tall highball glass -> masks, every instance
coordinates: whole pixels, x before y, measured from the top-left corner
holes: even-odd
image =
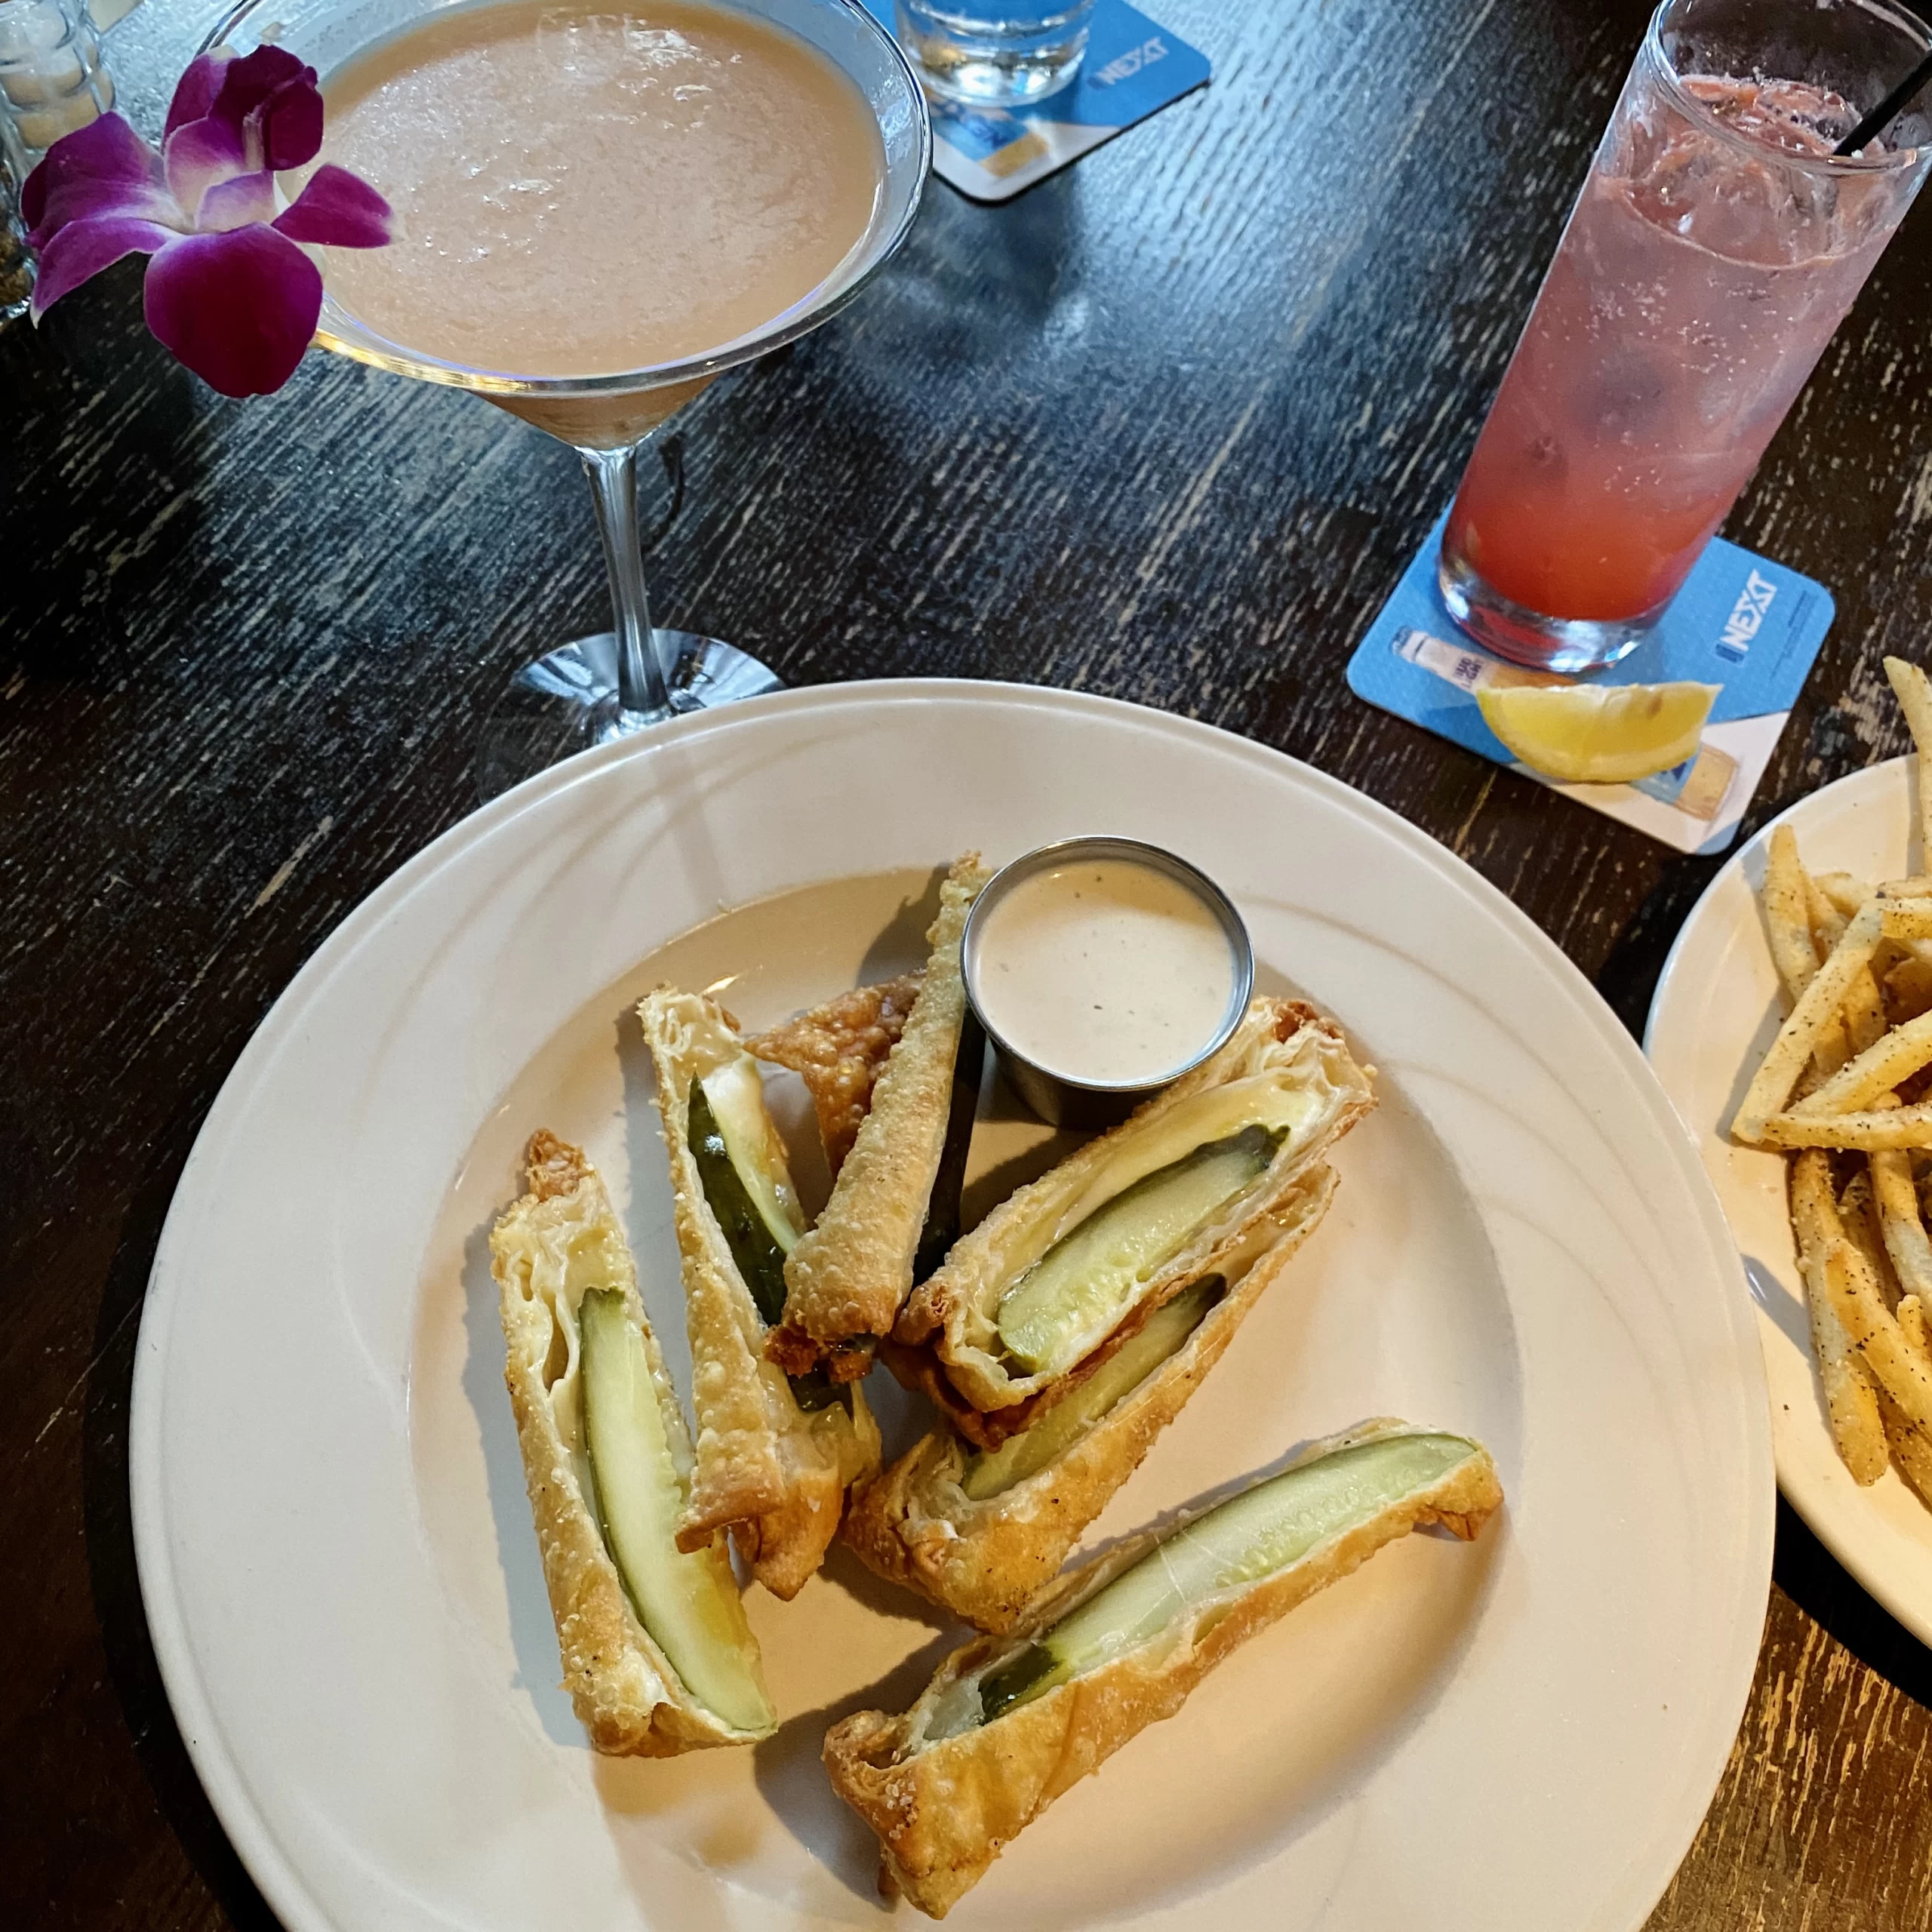
[[[1617,661],[1644,639],[1716,531],[1926,177],[1932,125],[1917,103],[1854,157],[1830,152],[1910,72],[1932,42],[1927,26],[1893,0],[1665,0],[1651,23],[1462,481],[1445,531],[1439,582],[1451,613],[1475,640],[1503,657],[1545,670],[1577,672]]]

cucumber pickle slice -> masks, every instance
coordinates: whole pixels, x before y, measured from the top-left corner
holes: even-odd
[[[742,1109],[754,1102],[761,1112],[756,1125],[768,1131],[761,1084],[753,1097],[734,1084],[724,1088],[727,1113],[736,1115],[735,1131],[727,1131],[704,1081],[694,1078],[688,1097],[688,1140],[706,1199],[761,1317],[769,1328],[782,1322],[785,1300],[784,1258],[800,1234],[784,1211],[789,1196],[789,1177],[782,1195],[764,1168],[744,1151],[758,1138]],[[809,1414],[836,1404],[852,1413],[851,1386],[832,1382],[821,1365],[789,1380],[798,1408]],[[756,1079],[755,1063],[746,1055],[742,1063]],[[736,1075],[738,1063],[724,1071]]]
[[[966,1497],[977,1502],[998,1495],[1033,1475],[1057,1458],[1183,1346],[1226,1291],[1225,1278],[1217,1275],[1205,1277],[1164,1304],[1092,1374],[1051,1406],[1030,1427],[1010,1438],[995,1451],[973,1454],[968,1460],[961,1484]]]
[[[981,1722],[986,1722],[1155,1637],[1182,1614],[1220,1592],[1278,1574],[1317,1549],[1440,1480],[1480,1452],[1475,1443],[1452,1435],[1417,1433],[1388,1436],[1344,1447],[1259,1483],[1171,1533],[1140,1560],[986,1675],[980,1683]]]
[[[624,1293],[614,1288],[586,1290],[578,1308],[585,1429],[600,1530],[636,1614],[690,1694],[728,1724],[744,1731],[765,1731],[775,1723],[775,1712],[753,1664],[754,1644],[721,1537],[697,1553],[678,1552],[674,1532],[685,1503],[684,1485],[672,1458],[641,1330],[631,1318]]]
[[[1001,1300],[995,1323],[1007,1355],[1029,1374],[1058,1373],[1073,1366],[1108,1334],[1125,1312],[1140,1283],[1174,1255],[1217,1211],[1263,1174],[1290,1130],[1254,1124],[1225,1138],[1207,1143],[1140,1179],[1107,1201],[1047,1250]]]
[[[786,1292],[783,1270],[786,1254],[798,1236],[777,1210],[775,1192],[749,1185],[745,1168],[756,1166],[728,1140],[703,1081],[694,1078],[688,1097],[688,1139],[706,1199],[730,1248],[734,1263],[768,1327],[782,1321]],[[769,1203],[759,1197],[771,1192]]]

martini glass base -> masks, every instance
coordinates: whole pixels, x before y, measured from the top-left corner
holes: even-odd
[[[486,719],[476,763],[477,788],[482,798],[491,798],[576,752],[633,735],[666,718],[784,688],[782,680],[758,660],[728,643],[681,631],[659,629],[654,631],[660,662],[673,666],[668,711],[626,711],[619,702],[617,642],[614,633],[603,632],[565,645],[519,669]]]

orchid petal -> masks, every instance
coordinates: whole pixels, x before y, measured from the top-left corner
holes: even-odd
[[[305,82],[290,84],[278,89],[257,112],[265,163],[271,169],[282,171],[306,165],[320,151],[323,136],[324,104],[311,69]]]
[[[62,228],[72,221],[130,215],[186,227],[186,223],[161,186],[156,157],[119,115],[110,112],[57,140],[23,183],[20,201],[33,247],[43,250]]]
[[[283,170],[304,165],[320,150],[323,126],[323,106],[314,71],[285,50],[269,45],[230,63],[209,115],[232,124],[247,140],[251,167]]]
[[[251,167],[241,127],[221,118],[211,115],[186,124],[168,137],[162,150],[168,185],[180,208],[191,215],[198,210],[208,192],[220,183],[257,172],[260,164]]]
[[[72,290],[128,255],[137,252],[152,254],[182,238],[176,230],[159,223],[132,217],[109,217],[100,219],[78,220],[64,225],[42,249],[29,312],[36,325],[43,312]]]
[[[365,248],[386,245],[392,238],[393,217],[390,205],[373,187],[355,174],[332,163],[318,168],[293,203],[271,224],[281,233],[300,243]]]
[[[225,232],[254,223],[272,223],[276,211],[274,176],[266,171],[217,182],[207,189],[195,215],[195,231],[203,233]]]
[[[274,391],[289,378],[313,335],[322,299],[322,278],[314,263],[295,243],[266,226],[253,226],[222,233],[176,238],[150,263],[144,285],[147,326],[176,358],[222,393],[237,397]]]
[[[221,88],[224,75],[234,57],[225,53],[203,54],[197,57],[183,73],[170,104],[164,129],[164,143],[180,128],[206,116]]]
[[[224,68],[220,90],[207,112],[220,112],[238,123],[278,89],[290,82],[304,81],[312,87],[316,80],[315,71],[288,50],[272,44],[263,44],[245,57],[229,57]]]

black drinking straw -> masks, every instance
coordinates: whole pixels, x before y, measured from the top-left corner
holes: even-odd
[[[1855,155],[1878,135],[1902,110],[1910,100],[1932,77],[1932,51],[1929,51],[1905,78],[1876,106],[1865,115],[1833,151],[1835,158]]]

